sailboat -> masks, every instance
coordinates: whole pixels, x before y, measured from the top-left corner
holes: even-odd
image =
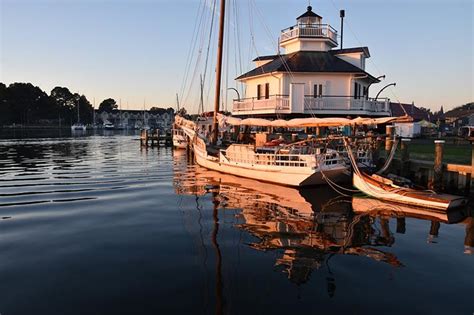
[[[289,144],[281,137],[271,139],[271,135],[267,133],[255,133],[255,141],[225,142],[225,137],[219,137],[219,125],[223,127],[230,126],[236,130],[253,128],[290,128],[295,129],[365,125],[390,122],[397,119],[392,117],[346,119],[348,118],[296,118],[288,121],[284,120],[270,120],[259,118],[252,118],[242,119],[224,116],[219,113],[219,102],[220,98],[223,48],[225,0],[221,0],[220,9],[220,22],[218,42],[216,74],[216,83],[212,123],[208,120],[193,122],[180,117],[176,117],[176,123],[191,141],[197,164],[209,169],[252,179],[289,186],[304,186],[349,181],[349,166],[345,160],[344,153],[331,146],[332,139],[326,138],[312,138],[308,137],[302,140],[296,139]]]
[[[87,128],[85,124],[80,123],[80,106],[79,99],[78,99],[76,107],[77,107],[77,119],[76,123],[75,123],[71,126],[71,130],[74,131],[86,131]]]
[[[177,149],[185,149],[187,146],[187,141],[186,136],[183,130],[179,128],[174,124],[173,123],[172,134],[173,147]],[[179,101],[178,94],[176,95],[177,107],[177,112],[178,114],[180,110],[179,105]]]
[[[235,143],[228,146],[217,146],[218,135],[219,131],[218,118],[221,86],[223,47],[225,6],[225,0],[221,0],[220,7],[216,76],[216,82],[212,128],[212,137],[210,143],[206,143],[206,138],[200,133],[196,131],[198,126],[182,118],[177,121],[192,142],[196,163],[211,170],[278,184],[292,186],[300,186],[320,184],[324,183],[326,178],[335,181],[340,181],[347,178],[347,167],[341,154],[335,150],[329,149],[325,150],[321,147],[308,147],[304,145],[291,145],[282,150],[274,148],[268,149],[248,144],[241,144]]]

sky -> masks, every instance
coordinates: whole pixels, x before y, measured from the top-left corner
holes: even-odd
[[[8,85],[14,82],[30,82],[49,93],[55,86],[64,86],[75,92],[83,94],[97,106],[103,99],[111,97],[121,103],[123,109],[140,109],[146,106],[175,107],[177,92],[182,103],[190,112],[196,112],[199,100],[199,76],[203,71],[209,34],[195,27],[200,16],[210,24],[214,0],[0,0],[0,81]],[[370,88],[372,97],[386,84],[396,82],[396,87],[388,89],[382,95],[396,101],[411,103],[436,110],[443,106],[445,110],[474,100],[474,0],[311,0],[312,9],[336,29],[340,28],[339,9],[345,9],[344,48],[368,46],[371,54],[366,70],[374,76],[386,75],[385,81]],[[295,24],[295,18],[306,11],[308,0],[227,0],[229,47],[225,64],[224,85],[239,88],[232,79],[252,68],[251,60],[258,55],[275,54],[279,31]],[[213,30],[205,84],[205,109],[212,108],[213,69],[215,62],[215,39],[217,31]],[[225,95],[230,101],[232,91]],[[200,68],[194,68],[199,59]]]

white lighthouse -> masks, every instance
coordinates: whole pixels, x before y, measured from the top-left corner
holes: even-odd
[[[328,24],[324,24],[321,16],[312,11],[312,7],[308,6],[307,11],[296,19],[296,24],[281,31],[279,39],[281,52],[275,55],[254,58],[255,68],[239,76],[237,80],[245,84],[246,90],[244,99],[234,101],[232,114],[243,116],[315,116],[389,116],[389,99],[372,100],[368,97],[370,86],[380,81],[365,71],[365,60],[370,57],[368,47],[360,47],[337,49],[338,43],[338,35],[336,30]]]

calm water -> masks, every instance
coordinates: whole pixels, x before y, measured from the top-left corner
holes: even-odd
[[[168,313],[219,314],[292,314],[296,312],[328,314],[472,314],[474,310],[474,255],[470,255],[474,239],[474,221],[469,217],[456,224],[447,224],[447,220],[459,221],[464,214],[455,213],[448,218],[417,213],[404,215],[399,207],[382,205],[363,198],[344,198],[325,187],[296,190],[223,175],[205,170],[191,163],[184,152],[174,152],[168,148],[141,150],[135,136],[110,135],[102,136],[0,140],[0,311],[1,315],[20,314],[164,314]]]

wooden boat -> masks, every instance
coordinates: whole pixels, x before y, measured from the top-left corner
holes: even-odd
[[[316,147],[313,151],[293,153],[292,149],[297,150],[296,145],[284,151],[278,151],[278,149],[272,151],[246,144],[232,144],[225,148],[221,148],[212,153],[202,137],[197,135],[193,137],[193,147],[196,163],[206,168],[224,173],[287,186],[305,186],[322,184],[326,184],[326,177],[335,182],[340,182],[348,179],[347,166],[342,157],[337,151],[333,150],[322,151]]]
[[[446,211],[446,210],[463,206],[467,204],[467,199],[463,197],[446,194],[439,194],[430,190],[420,190],[398,186],[391,180],[385,177],[376,174],[370,175],[360,171],[355,171],[353,175],[353,185],[358,189],[368,195],[375,198],[401,204],[405,204],[420,207]]]
[[[425,208],[421,207],[389,202],[376,199],[365,196],[360,196],[354,195],[352,198],[352,209],[356,214],[363,213],[370,215],[385,215],[397,217],[405,217],[447,223],[456,223],[460,222],[466,218],[467,212],[465,207],[461,207],[454,209],[451,211],[445,211],[441,210],[437,211],[429,208]]]

